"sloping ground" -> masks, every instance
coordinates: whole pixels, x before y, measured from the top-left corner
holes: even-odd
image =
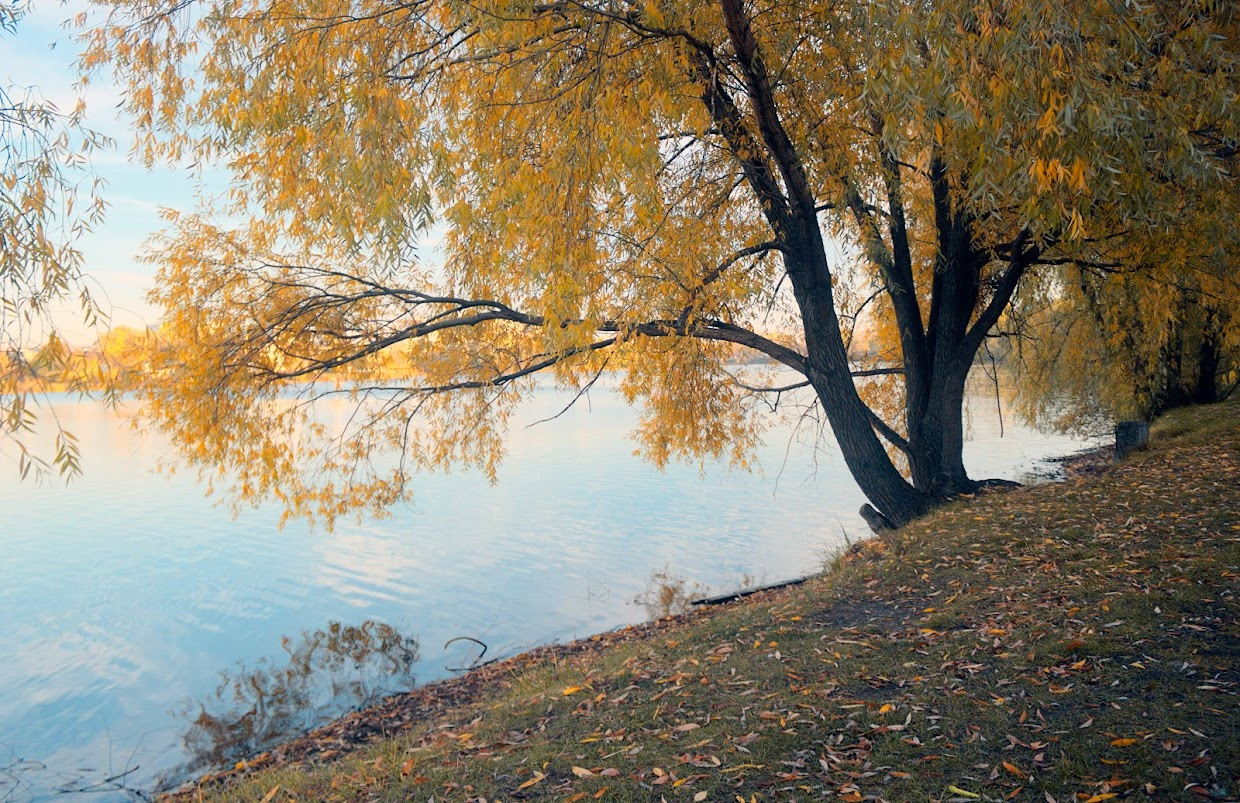
[[[1158,424],[1153,447],[1105,473],[962,503],[844,556],[828,578],[726,608],[512,660],[452,689],[392,699],[383,710],[355,715],[369,730],[340,723],[256,761],[258,766],[187,791],[195,798],[264,800],[577,801],[1007,800],[1098,803],[1105,800],[1240,800],[1240,406],[1233,403],[1184,411]],[[360,749],[349,743],[387,733]]]

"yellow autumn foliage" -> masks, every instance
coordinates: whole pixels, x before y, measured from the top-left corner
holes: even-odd
[[[977,487],[962,465],[961,397],[972,359],[1020,294],[1054,295],[1068,266],[1104,258],[1119,240],[1143,267],[1142,245],[1173,233],[1186,197],[1229,192],[1237,131],[1235,9],[1214,0],[1119,5],[1105,0],[981,0],[705,1],[419,0],[397,5],[368,0],[100,0],[108,19],[86,32],[85,70],[112,68],[124,85],[141,159],[191,159],[227,167],[234,185],[214,208],[173,214],[150,256],[161,268],[153,299],[164,307],[175,369],[150,395],[151,413],[203,472],[234,484],[239,501],[276,497],[294,514],[327,518],[407,498],[412,471],[465,463],[494,474],[512,410],[539,376],[580,391],[609,369],[642,416],[635,438],[652,460],[726,458],[743,465],[764,424],[751,403],[756,385],[724,364],[735,345],[763,354],[802,376],[830,421],[845,461],[874,505],[872,522],[901,524],[949,495]],[[851,334],[868,315],[884,346],[871,364],[850,365]],[[326,393],[348,394],[357,412],[339,427],[315,419],[312,399]],[[411,382],[383,381],[392,360],[416,369]],[[310,381],[343,371],[351,385],[328,392]],[[906,480],[883,446],[902,454]]]
[[[40,423],[40,407],[52,386],[39,378],[54,374],[57,382],[73,385],[73,377],[62,376],[67,349],[61,330],[66,307],[89,327],[98,326],[107,316],[86,277],[78,241],[101,222],[105,208],[100,180],[90,170],[91,154],[110,143],[107,138],[83,126],[84,107],[80,99],[73,108],[60,109],[35,89],[0,83],[0,456],[12,459],[22,477],[55,473],[71,478],[78,470],[78,453],[75,438],[60,428],[54,416],[45,416],[41,424],[56,430],[51,453],[40,452],[28,437]],[[5,37],[16,35],[29,5],[11,0],[0,0],[0,48]]]

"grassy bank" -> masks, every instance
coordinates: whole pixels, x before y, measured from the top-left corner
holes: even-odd
[[[499,664],[449,690],[389,701],[383,712],[341,723],[226,779],[189,791],[205,799],[515,801],[1005,800],[1037,801],[1238,800],[1240,795],[1240,406],[1231,404],[1178,412],[1157,424],[1152,447],[1104,474],[960,503],[906,529],[853,550],[822,580],[720,609]],[[366,746],[344,750],[350,740],[387,733]]]

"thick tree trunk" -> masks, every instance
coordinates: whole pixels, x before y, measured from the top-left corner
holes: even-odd
[[[867,520],[897,527],[929,511],[935,500],[906,481],[889,458],[874,429],[872,414],[857,394],[834,303],[831,274],[818,218],[819,210],[810,176],[780,116],[778,99],[743,0],[722,0],[721,9],[735,56],[736,71],[744,82],[753,128],[721,78],[713,57],[700,54],[691,57],[706,109],[741,162],[742,170],[783,252],[784,264],[802,319],[807,351],[804,371],[823,406],[846,463],[856,482],[878,511],[868,510]],[[886,260],[888,277],[908,294],[895,293],[893,301],[921,332],[906,232],[903,228],[903,212],[897,162],[888,153],[885,157],[890,189],[894,199],[892,218],[902,245],[894,259]],[[876,219],[847,172],[839,177],[844,181],[846,202],[876,250],[885,250]]]
[[[942,499],[975,490],[978,485],[969,479],[963,463],[963,403],[965,383],[980,340],[970,328],[981,297],[981,268],[992,257],[975,249],[971,218],[952,204],[950,178],[944,162],[936,157],[931,160],[930,175],[938,252],[934,269],[923,348],[904,348],[909,467],[915,487],[934,498]],[[900,332],[922,326],[919,318],[896,309]],[[893,241],[899,242],[898,251],[908,251],[907,232],[892,230]],[[1005,305],[1014,285],[996,288],[996,295]],[[902,205],[902,199],[889,191],[889,200],[894,208]],[[1017,258],[1025,243],[1020,238],[1013,245]],[[898,166],[891,166],[888,174],[895,175]],[[1019,279],[1019,269],[1011,275]]]
[[[968,476],[963,463],[963,402],[965,386],[976,348],[969,337],[971,318],[979,300],[981,258],[973,249],[969,223],[953,213],[948,199],[945,177],[936,172],[935,190],[936,224],[940,247],[934,274],[924,356],[911,360],[905,355],[909,464],[915,487],[940,500],[975,490],[977,486]]]
[[[936,373],[917,419],[909,422],[909,444],[908,455],[914,486],[935,498],[946,498],[975,490],[977,484],[969,478],[963,462],[963,401],[969,368],[954,365]]]
[[[808,377],[823,406],[845,462],[864,494],[892,526],[900,526],[927,512],[932,506],[932,499],[908,483],[893,464],[874,431],[866,408],[856,391],[833,308],[827,306],[826,315],[820,305],[814,315],[806,315],[806,339],[808,353]]]
[[[846,360],[842,368],[822,369],[810,368],[809,378],[822,404],[849,471],[865,495],[891,526],[898,527],[928,512],[934,504],[932,498],[909,484],[895,467],[874,432],[864,405],[853,388],[851,375]]]

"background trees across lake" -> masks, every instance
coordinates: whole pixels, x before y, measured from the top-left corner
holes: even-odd
[[[206,474],[232,478],[240,498],[278,497],[293,514],[328,517],[405,498],[412,470],[464,463],[495,472],[510,411],[541,374],[584,393],[605,369],[618,368],[620,390],[643,413],[636,438],[650,460],[726,458],[743,465],[763,425],[755,410],[782,397],[758,375],[735,376],[722,359],[737,344],[796,372],[813,391],[878,524],[899,524],[976,485],[962,462],[962,398],[967,373],[989,340],[1071,312],[1091,316],[1091,338],[1118,354],[1126,336],[1165,345],[1159,321],[1187,321],[1184,304],[1193,306],[1225,371],[1235,350],[1235,306],[1236,12],[1231,2],[896,1],[408,0],[109,0],[106,21],[87,32],[86,70],[111,67],[123,82],[143,159],[187,159],[228,166],[234,185],[208,209],[171,214],[153,251],[170,359],[149,392],[153,416]],[[308,402],[331,393],[350,393],[358,412],[335,428],[313,423]],[[867,364],[849,360],[857,321],[867,319],[881,345]],[[392,382],[393,365],[409,366],[414,382]],[[1028,351],[1031,367],[1055,355]],[[310,381],[343,378],[345,390]]]

